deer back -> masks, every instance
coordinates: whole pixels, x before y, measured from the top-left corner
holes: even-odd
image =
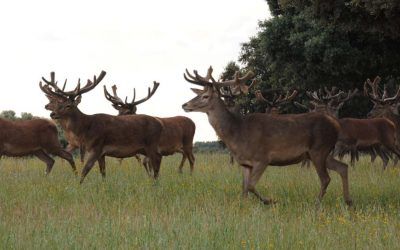
[[[0,153],[4,155],[13,156],[18,156],[29,155],[41,149],[48,151],[53,147],[61,147],[58,138],[58,134],[56,126],[53,122],[45,119],[36,119],[20,121],[10,121],[0,118]]]

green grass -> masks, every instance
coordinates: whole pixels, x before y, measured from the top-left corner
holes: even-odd
[[[44,177],[45,165],[35,159],[11,159],[3,158],[0,163],[0,247],[4,249],[101,249],[106,248],[141,249],[306,249],[400,249],[400,168],[390,168],[383,172],[378,162],[374,167],[365,159],[350,169],[350,190],[354,203],[353,208],[347,208],[343,201],[340,179],[336,173],[330,172],[332,180],[322,204],[316,205],[316,197],[319,190],[319,181],[313,168],[307,169],[296,166],[281,168],[269,167],[257,186],[261,193],[278,201],[275,206],[264,206],[253,196],[246,200],[241,197],[241,173],[240,168],[228,166],[228,155],[197,154],[195,172],[191,177],[187,165],[182,176],[176,172],[181,156],[165,157],[162,162],[160,179],[156,182],[147,177],[143,168],[133,159],[124,160],[122,166],[114,159],[107,159],[107,178],[103,181],[96,166],[88,175],[83,185],[78,185],[79,179],[74,177],[68,164],[58,159],[50,176]]]

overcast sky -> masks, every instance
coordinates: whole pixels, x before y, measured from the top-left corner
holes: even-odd
[[[19,116],[22,111],[49,118],[49,112],[44,109],[47,99],[37,86],[41,76],[49,77],[50,71],[55,71],[57,80],[62,83],[68,78],[67,89],[75,88],[78,78],[86,79],[105,70],[108,74],[97,88],[83,95],[80,110],[87,114],[100,113],[116,114],[117,113],[104,98],[102,85],[117,85],[121,96],[132,96],[132,88],[136,88],[137,98],[147,95],[147,88],[155,80],[162,83],[152,98],[138,107],[138,113],[164,117],[179,115],[184,115],[193,119],[197,127],[195,141],[216,140],[215,132],[209,124],[206,115],[201,113],[186,113],[180,108],[183,103],[194,97],[189,84],[182,77],[185,68],[206,72],[209,65],[214,66],[214,75],[218,77],[227,62],[238,59],[241,44],[257,33],[257,22],[268,17],[268,8],[265,0],[212,0],[196,1],[192,0],[100,1],[83,0],[75,1],[35,0],[13,1],[0,2],[0,59],[1,73],[0,110],[15,110]]]

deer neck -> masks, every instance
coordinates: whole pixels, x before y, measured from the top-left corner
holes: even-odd
[[[207,112],[209,122],[216,132],[218,136],[225,142],[229,143],[228,141],[232,140],[235,134],[241,130],[239,129],[241,120],[240,115],[236,115],[229,111],[221,100],[217,98],[217,100]]]
[[[387,111],[381,116],[393,122],[398,127],[400,124],[400,117],[391,111]]]
[[[83,113],[77,108],[73,111],[73,112],[60,118],[60,124],[64,130],[69,131],[76,135],[77,136],[84,134],[87,129],[90,125],[90,120],[91,122],[90,116],[87,115]]]

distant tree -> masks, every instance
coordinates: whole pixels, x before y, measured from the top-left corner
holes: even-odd
[[[218,153],[218,152],[222,153],[226,153],[228,151],[217,141],[209,141],[207,142],[195,142],[194,145],[194,152],[197,153]]]
[[[10,120],[15,120],[18,118],[14,115],[16,115],[15,111],[11,110],[4,110],[6,111],[2,111],[0,114],[0,117]]]
[[[344,90],[355,88],[362,89],[362,85],[366,78],[373,78],[377,75],[381,76],[385,82],[392,86],[396,83],[400,76],[400,52],[398,48],[400,43],[400,1],[366,0],[320,0],[316,1],[306,0],[267,0],[274,18],[259,23],[259,33],[243,44],[239,60],[243,66],[241,70],[253,70],[262,81],[258,88],[262,91],[273,88],[308,90],[313,90],[326,86],[337,86]],[[367,99],[359,97],[353,100],[349,106],[345,106],[341,115],[348,116],[363,117],[371,105]],[[248,112],[254,112],[264,110],[254,102],[252,93],[246,97],[241,99]]]
[[[33,115],[31,113],[23,112],[21,114],[21,118],[19,119],[24,120],[31,120],[33,119]]]

